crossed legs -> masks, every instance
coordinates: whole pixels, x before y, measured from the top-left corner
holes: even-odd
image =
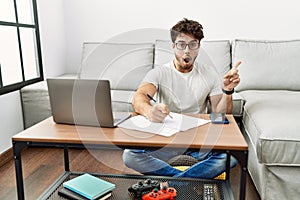
[[[125,149],[123,155],[123,160],[126,166],[146,175],[172,176],[177,177],[187,177],[196,178],[211,179],[223,173],[226,169],[226,164],[227,154],[225,153],[208,152],[198,151],[190,151],[184,152],[177,150],[164,149],[154,150],[143,150]],[[199,162],[195,164],[183,172],[173,167],[166,162],[175,156],[183,154],[189,155],[197,159]],[[233,167],[237,164],[237,160],[231,156],[230,166]]]

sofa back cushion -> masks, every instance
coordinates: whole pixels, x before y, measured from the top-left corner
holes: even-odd
[[[231,50],[230,41],[228,40],[220,40],[216,41],[201,41],[201,45],[197,59],[198,62],[201,63],[207,64],[211,66],[216,68],[216,70],[221,74],[219,75],[223,75],[230,69],[231,65]],[[155,52],[154,67],[159,66],[160,66],[171,61],[174,57],[174,53],[172,47],[172,42],[169,40],[156,40],[155,47]]]
[[[283,90],[300,90],[300,81],[299,77],[300,71],[300,40],[282,41],[265,41],[243,40],[235,40],[233,43],[232,53],[233,59],[232,57],[233,64],[239,60],[243,61],[239,68],[239,72],[241,80],[240,84],[236,87],[236,91],[251,90],[251,89],[262,90],[276,89]]]
[[[87,42],[83,44],[81,67],[79,73],[79,78],[86,79],[105,79],[110,80],[111,88],[119,90],[136,90],[146,73],[153,68],[153,58],[154,44],[150,43],[111,43]]]

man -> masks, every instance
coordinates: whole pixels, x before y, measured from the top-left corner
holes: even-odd
[[[153,122],[162,122],[170,113],[170,111],[180,113],[202,113],[206,112],[207,100],[210,103],[212,112],[221,113],[230,113],[232,109],[232,93],[240,81],[238,73],[238,67],[242,62],[238,62],[223,78],[223,82],[221,81],[218,73],[212,67],[198,64],[196,61],[200,46],[200,41],[204,38],[201,24],[193,20],[183,19],[173,26],[171,30],[172,47],[175,55],[174,59],[166,65],[157,67],[148,73],[135,93],[132,104],[135,111],[144,116]],[[182,152],[178,150],[171,150],[161,149],[156,151],[150,150],[132,150],[126,149],[123,154],[123,159],[126,166],[144,174],[158,175],[180,177],[207,178],[213,178],[225,171],[226,165],[226,154],[224,153],[193,151]],[[195,158],[200,161],[183,172],[171,166],[167,163],[168,160],[183,153]],[[149,94],[152,98],[156,93],[159,100],[157,104],[151,105],[149,99]],[[237,162],[235,158],[231,157],[231,167],[235,166]]]

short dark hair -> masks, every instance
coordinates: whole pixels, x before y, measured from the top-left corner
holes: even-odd
[[[171,35],[171,39],[173,43],[174,43],[178,35],[182,33],[187,35],[191,35],[192,36],[200,41],[204,38],[203,32],[203,28],[201,24],[197,22],[192,20],[187,20],[189,19],[185,18],[184,19],[178,22],[177,24],[172,27],[170,31]]]

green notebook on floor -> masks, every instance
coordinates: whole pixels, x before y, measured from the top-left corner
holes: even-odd
[[[96,199],[101,196],[111,191],[115,188],[115,184],[108,182],[104,180],[91,175],[87,173],[86,173],[63,183],[63,187],[64,187],[77,193],[89,199]]]

